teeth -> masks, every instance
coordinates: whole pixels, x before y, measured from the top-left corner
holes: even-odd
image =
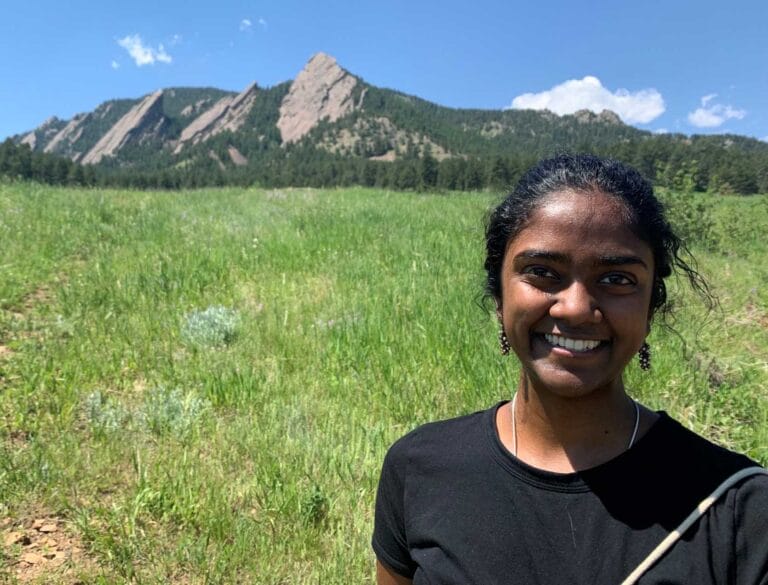
[[[601,342],[597,340],[592,340],[574,339],[552,334],[545,334],[544,336],[548,343],[554,346],[563,347],[570,350],[578,352],[582,352],[591,350],[597,347]]]

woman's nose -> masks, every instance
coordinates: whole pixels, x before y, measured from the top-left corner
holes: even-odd
[[[596,323],[602,321],[602,314],[596,299],[587,286],[579,281],[573,281],[566,287],[554,294],[554,301],[549,311],[551,317],[573,324],[588,323]]]

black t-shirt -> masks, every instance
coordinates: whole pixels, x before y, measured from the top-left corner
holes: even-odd
[[[416,584],[614,584],[620,583],[690,512],[726,478],[739,469],[757,465],[746,457],[721,448],[687,430],[663,412],[648,432],[630,449],[609,462],[583,472],[560,474],[534,469],[512,456],[501,443],[494,427],[497,407],[448,421],[426,424],[397,441],[387,452],[378,489],[373,546],[379,560]],[[699,521],[640,579],[639,584],[768,584],[768,475],[751,476],[727,491]]]

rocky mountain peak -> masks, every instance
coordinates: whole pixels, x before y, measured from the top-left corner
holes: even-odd
[[[259,90],[257,83],[253,82],[237,96],[228,96],[220,99],[191,122],[182,132],[174,152],[179,153],[186,144],[196,144],[224,131],[236,132],[245,122]]]
[[[41,130],[45,130],[49,128],[54,125],[58,124],[61,120],[55,116],[50,116],[52,117],[47,118],[39,128]]]
[[[163,111],[163,90],[158,90],[152,94],[148,95],[126,113],[87,153],[80,162],[84,164],[93,164],[97,163],[106,156],[112,156],[125,145],[132,142],[141,143],[157,135],[166,121]]]
[[[333,122],[353,111],[359,104],[354,103],[353,91],[358,83],[357,79],[339,66],[334,58],[324,53],[317,53],[308,62],[293,82],[289,91],[283,100],[280,109],[280,115],[277,125],[284,143],[298,141],[322,120]]]

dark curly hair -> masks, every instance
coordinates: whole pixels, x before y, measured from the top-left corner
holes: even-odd
[[[663,205],[655,196],[651,184],[633,168],[616,160],[585,154],[562,154],[553,158],[542,160],[523,175],[514,189],[490,214],[486,228],[486,258],[484,266],[487,273],[486,294],[498,303],[502,294],[501,269],[508,244],[524,228],[533,212],[547,195],[564,190],[589,193],[597,191],[618,198],[623,202],[626,213],[624,219],[634,234],[650,246],[654,259],[655,275],[649,310],[651,316],[660,313],[664,316],[669,310],[665,280],[676,270],[684,275],[710,308],[716,303],[706,282],[696,269],[695,264],[685,245],[675,233],[665,217]],[[691,259],[690,263],[684,259],[683,254]]]

